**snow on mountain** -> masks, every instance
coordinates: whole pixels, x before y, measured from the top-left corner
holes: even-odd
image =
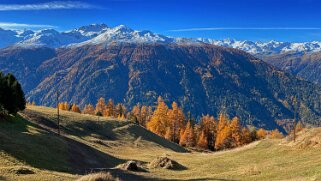
[[[274,41],[264,42],[243,41],[229,40],[231,39],[221,40],[217,40],[201,38],[198,38],[198,40],[207,43],[219,46],[222,46],[234,48],[242,50],[252,54],[276,54],[290,52],[301,52],[305,51],[310,52],[314,52],[321,51],[321,42],[312,42],[296,43],[282,42]]]
[[[315,42],[294,43],[273,41],[265,42],[241,41],[229,39],[221,40],[216,40],[205,38],[199,38],[195,39],[187,38],[174,38],[154,33],[150,31],[137,31],[123,25],[113,27],[109,27],[105,24],[90,24],[92,25],[83,26],[69,31],[59,32],[53,29],[48,29],[36,31],[24,30],[5,30],[0,28],[0,49],[8,46],[31,47],[45,46],[53,48],[66,47],[76,47],[85,45],[106,44],[114,42],[145,43],[165,43],[188,44],[199,44],[206,43],[221,46],[234,48],[242,50],[252,54],[262,54],[266,55],[283,53],[288,52],[314,52],[321,51],[321,42]]]
[[[92,25],[83,26],[77,29],[75,29],[69,32],[78,32],[84,36],[93,38],[94,37],[95,37],[100,34],[104,32],[108,27],[106,24],[90,24]]]
[[[61,33],[53,29],[44,29],[46,30],[41,30],[27,36],[24,40],[17,43],[16,46],[25,47],[33,47],[46,46],[50,47],[55,48],[67,45],[73,43],[77,42],[81,42],[86,40],[89,39],[82,35],[78,32],[63,32]]]
[[[150,31],[140,31],[134,30],[123,25],[122,25],[111,28],[106,28],[104,32],[97,36],[87,41],[78,44],[74,44],[70,46],[81,46],[85,45],[102,44],[106,44],[117,41],[118,42],[127,42],[148,43],[169,43],[174,42],[174,39],[172,38],[167,37],[163,35],[155,34]]]
[[[26,39],[17,43],[16,46],[27,47],[33,47],[46,46],[50,47],[55,48],[66,46],[70,44],[73,44],[83,42],[95,37],[102,33],[108,28],[107,25],[103,24],[90,24],[92,25],[85,26],[79,27],[81,28],[70,30],[72,31],[61,32],[55,31],[57,30],[49,29],[41,30],[27,36]]]

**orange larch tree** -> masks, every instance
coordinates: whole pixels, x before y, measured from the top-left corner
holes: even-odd
[[[74,112],[81,113],[80,109],[76,104],[72,104],[71,111]]]
[[[103,116],[111,117],[115,117],[114,112],[114,104],[112,99],[109,99],[108,104],[107,103],[106,108],[103,114],[105,115]]]
[[[260,139],[265,139],[267,135],[267,131],[262,128],[260,128],[256,133],[257,138]]]
[[[168,110],[168,118],[170,123],[170,127],[172,130],[172,136],[171,141],[178,143],[179,141],[180,131],[184,126],[185,116],[182,109],[177,106],[179,105],[175,102],[173,102],[172,105],[172,109]]]
[[[105,99],[102,97],[100,97],[97,102],[95,112],[95,114],[103,114],[106,108]]]
[[[189,120],[185,128],[184,133],[183,133],[179,143],[180,145],[188,147],[194,147],[195,145],[195,135],[193,127],[190,121]]]
[[[141,121],[141,105],[142,104],[138,103],[133,107],[132,111],[132,115],[135,116],[136,119],[140,125],[143,125]]]
[[[198,138],[197,145],[196,143],[197,147],[204,149],[208,149],[209,148],[208,145],[209,147],[207,139],[205,132],[206,131],[201,131],[201,133],[199,137]]]
[[[214,144],[214,148],[217,150],[220,150],[229,148],[231,144],[231,133],[230,128],[229,121],[225,115],[221,114],[220,115],[217,130],[217,136]]]
[[[216,130],[217,124],[214,117],[209,115],[206,115],[201,117],[200,125],[200,129],[203,131],[204,131],[205,136],[207,140],[208,146],[208,148],[212,149],[212,146],[216,138],[217,132]]]
[[[115,117],[120,118],[125,118],[126,110],[125,106],[123,104],[119,103],[118,103],[115,108],[115,114],[114,112],[115,116]]]
[[[140,113],[140,117],[139,124],[144,127],[146,127],[146,123],[148,118],[148,107],[144,105],[141,107]]]
[[[152,116],[150,121],[147,124],[147,129],[163,137],[165,135],[167,127],[170,127],[170,124],[169,124],[167,112],[168,112],[168,108],[167,106],[161,97],[159,97],[157,107]]]
[[[237,147],[243,145],[242,137],[242,133],[241,126],[239,120],[239,118],[238,117],[234,117],[231,122],[229,126],[230,127],[231,137],[232,140],[231,145],[232,149],[234,147]]]
[[[95,109],[93,105],[92,104],[89,104],[85,105],[85,106],[82,112],[84,114],[96,115],[95,114]]]
[[[164,135],[165,139],[172,141],[173,135],[172,129],[169,127],[167,127],[166,130],[165,137]]]
[[[284,136],[281,132],[280,133],[278,129],[276,129],[270,132],[270,138],[273,139],[280,139],[284,138]]]
[[[250,132],[248,128],[244,127],[242,130],[242,144],[247,144],[252,142],[252,137]]]

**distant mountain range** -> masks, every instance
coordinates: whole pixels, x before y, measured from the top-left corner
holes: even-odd
[[[193,39],[181,38],[174,38],[161,35],[148,31],[137,31],[123,25],[113,27],[109,27],[104,24],[91,24],[93,25],[84,26],[70,31],[60,32],[53,29],[48,29],[36,31],[26,30],[8,30],[0,29],[0,48],[11,46],[28,47],[48,47],[52,48],[67,47],[71,47],[104,43],[105,45],[115,41],[120,42],[143,43],[163,43],[168,44],[172,43],[183,44],[194,44],[207,43],[219,46],[222,46],[234,48],[242,50],[252,54],[260,54],[267,55],[291,52],[314,52],[321,51],[321,42],[314,42],[296,43],[272,41],[268,42],[237,41],[235,40],[216,40],[204,38]]]

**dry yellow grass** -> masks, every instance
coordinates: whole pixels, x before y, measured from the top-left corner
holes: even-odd
[[[106,172],[98,172],[100,173],[95,173],[86,175],[78,179],[77,181],[122,181],[118,178],[113,177],[110,173]]]
[[[304,149],[289,145],[290,143],[285,145],[283,140],[265,140],[232,150],[213,153],[201,153],[197,152],[185,153],[176,151],[181,151],[178,146],[161,139],[150,133],[139,126],[133,125],[126,121],[119,121],[107,118],[100,118],[100,121],[96,116],[84,115],[63,111],[62,114],[62,125],[64,129],[63,134],[70,139],[80,142],[104,154],[112,156],[111,162],[117,163],[117,160],[137,160],[147,164],[159,156],[165,155],[187,168],[181,170],[151,169],[147,172],[129,173],[137,175],[135,178],[150,180],[321,180],[321,152],[319,148],[311,147]],[[77,175],[49,170],[30,167],[29,163],[25,163],[18,159],[9,155],[0,149],[0,175],[4,178],[10,180],[73,180],[81,177]],[[46,117],[54,121],[56,112],[54,109],[42,107],[29,107],[28,109]],[[16,175],[9,171],[11,167],[16,167],[19,166],[26,166],[36,171],[35,174],[25,175]],[[37,134],[41,133],[41,129],[29,125],[28,130],[28,134]],[[314,129],[315,136],[321,132],[321,129]],[[126,179],[133,178],[127,175]],[[313,131],[307,131],[305,135],[309,133]]]

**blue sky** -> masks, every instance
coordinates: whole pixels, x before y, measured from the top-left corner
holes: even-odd
[[[27,28],[31,29],[48,28],[54,28],[61,31],[76,28],[83,25],[95,23],[104,23],[110,26],[115,26],[120,24],[124,24],[134,29],[141,30],[150,30],[157,33],[177,37],[201,37],[217,39],[223,39],[228,38],[242,40],[265,41],[273,40],[294,42],[313,41],[321,41],[321,0],[211,0],[103,0],[51,1],[49,0],[0,0],[0,27],[9,29],[12,28]]]

